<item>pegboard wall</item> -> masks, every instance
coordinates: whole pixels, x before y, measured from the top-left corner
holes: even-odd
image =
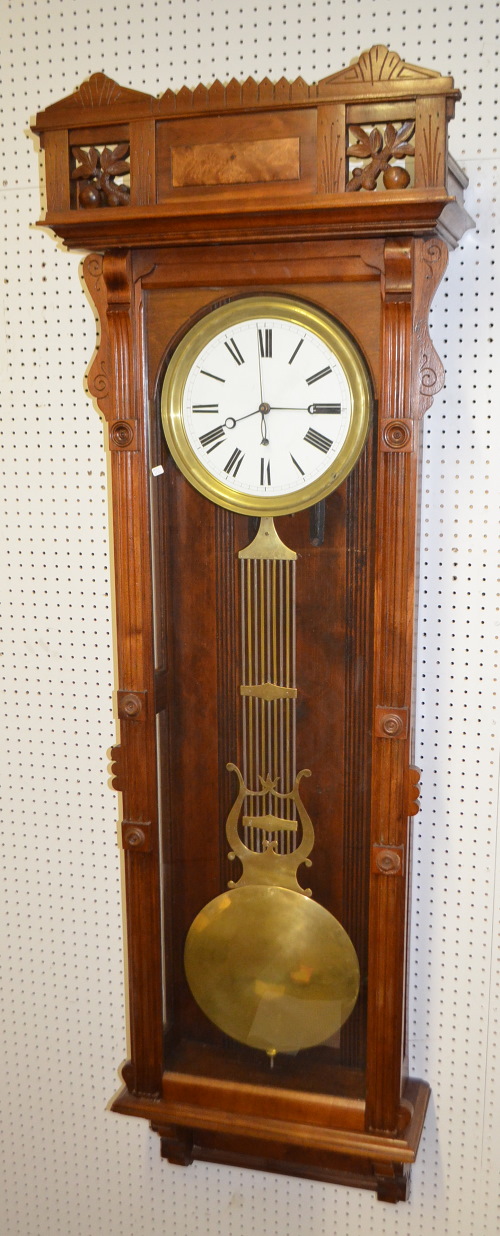
[[[2,167],[0,196],[3,215],[0,362],[3,416],[2,619],[5,698],[1,719],[3,810],[0,917],[3,966],[0,999],[2,1079],[1,1236],[434,1236],[496,1236],[499,1229],[498,901],[495,643],[499,623],[495,568],[500,464],[498,434],[499,349],[494,347],[499,3],[399,6],[392,0],[235,0],[148,0],[101,4],[96,0],[1,0]],[[104,1107],[118,1086],[117,1065],[126,1055],[116,797],[108,790],[105,753],[116,737],[110,702],[114,678],[110,599],[106,461],[99,417],[85,393],[83,376],[95,346],[95,321],[78,279],[79,261],[33,225],[39,214],[38,163],[27,127],[35,112],[72,91],[91,71],[104,70],[122,84],[152,92],[236,76],[321,78],[376,42],[385,42],[409,60],[453,74],[464,95],[451,128],[451,150],[470,175],[468,206],[478,225],[452,257],[432,315],[433,338],[447,369],[446,387],[426,418],[422,497],[421,573],[416,762],[423,768],[422,812],[416,819],[410,1005],[411,1072],[430,1081],[433,1093],[409,1204],[392,1207],[361,1191],[200,1164],[185,1170],[160,1161],[158,1140],[144,1123],[109,1114]]]

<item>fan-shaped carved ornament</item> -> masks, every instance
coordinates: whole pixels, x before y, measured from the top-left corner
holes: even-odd
[[[360,82],[372,83],[401,79],[421,80],[428,78],[435,78],[441,75],[437,72],[407,63],[396,52],[392,51],[385,45],[374,45],[371,49],[362,53],[356,61],[337,73],[329,76],[319,83],[320,87],[337,83]]]
[[[91,75],[89,79],[85,81],[70,95],[49,106],[46,111],[49,115],[58,110],[66,111],[68,107],[95,108],[109,107],[118,104],[142,102],[155,102],[152,96],[120,85],[101,71]]]

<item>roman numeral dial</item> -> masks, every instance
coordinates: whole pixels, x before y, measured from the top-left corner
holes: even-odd
[[[260,353],[262,357],[268,358],[272,357],[272,328],[266,328],[258,328],[259,343]]]
[[[370,409],[370,385],[364,361],[346,330],[320,310],[299,301],[277,295],[241,297],[206,313],[187,333],[174,354],[166,373],[162,398],[162,413],[166,436],[174,460],[189,481],[212,501],[247,514],[278,514],[308,508],[335,488],[354,466],[367,433]]]
[[[317,448],[325,453],[328,452],[333,445],[333,440],[312,428],[310,428],[305,435],[304,441]]]
[[[216,427],[201,435],[199,439],[201,446],[210,452],[218,446],[224,438],[225,434],[225,430],[223,426]]]
[[[331,366],[325,366],[324,368],[313,374],[306,379],[306,381],[309,386],[324,378],[329,374],[333,372]]]

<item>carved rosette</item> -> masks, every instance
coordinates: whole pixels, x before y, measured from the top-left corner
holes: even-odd
[[[373,873],[387,876],[404,875],[404,845],[391,846],[375,844],[372,848],[372,869]]]
[[[136,442],[136,424],[135,420],[117,420],[110,426],[109,435],[109,444],[111,450],[120,450],[133,449]]]
[[[121,829],[123,849],[138,853],[151,852],[152,847],[151,826],[151,822],[123,820]]]
[[[384,738],[389,738],[406,739],[408,735],[408,708],[389,708],[377,705],[375,717],[375,735]]]
[[[118,714],[121,719],[137,721],[145,720],[146,715],[146,708],[147,692],[143,691],[133,691],[119,690],[117,694],[118,700]]]
[[[381,449],[386,450],[402,452],[410,452],[413,448],[413,421],[409,418],[394,418],[381,421]]]

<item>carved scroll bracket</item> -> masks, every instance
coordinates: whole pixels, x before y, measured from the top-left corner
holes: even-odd
[[[123,250],[118,250],[113,253],[105,254],[103,258],[103,277],[106,285],[108,297],[108,312],[115,310],[118,306],[125,307],[130,307],[131,293],[131,280],[129,258],[127,251]]]
[[[87,375],[88,388],[110,425],[110,449],[139,449],[133,405],[132,361],[130,309],[132,297],[129,256],[121,251],[109,255],[89,254],[83,265],[83,273],[86,285],[99,317],[100,325],[100,341]]]
[[[413,429],[408,406],[408,371],[407,358],[411,335],[412,252],[411,241],[402,237],[388,239],[384,246],[384,267],[382,278],[384,347],[379,412],[380,451],[394,455],[408,453],[413,450]],[[388,502],[393,501],[388,492]]]
[[[112,419],[111,394],[111,385],[110,381],[112,370],[109,352],[109,344],[106,326],[106,316],[107,298],[106,287],[103,275],[103,259],[101,254],[89,253],[85,259],[83,266],[83,276],[91,299],[99,317],[100,329],[100,339],[95,353],[87,373],[87,384],[90,395],[94,398],[106,419]]]
[[[448,258],[448,250],[445,242],[436,238],[415,240],[415,277],[413,299],[413,311],[414,329],[411,364],[411,399],[414,416],[420,419],[432,404],[434,396],[441,390],[444,384],[445,374],[443,365],[435,350],[428,333],[428,315],[430,306],[436,290],[446,269]]]
[[[121,424],[124,432],[134,426],[134,414],[132,342],[131,309],[132,291],[132,282],[129,255],[122,250],[115,253],[104,255],[102,268],[103,280],[106,286],[107,298],[105,320],[101,323],[103,332],[107,334],[108,363],[112,365],[113,379],[108,419]],[[134,449],[140,449],[136,434],[130,439],[129,446],[134,442]]]
[[[412,280],[411,242],[405,238],[394,238],[387,242],[384,249],[385,263],[385,273],[383,287],[385,302],[411,302]]]

